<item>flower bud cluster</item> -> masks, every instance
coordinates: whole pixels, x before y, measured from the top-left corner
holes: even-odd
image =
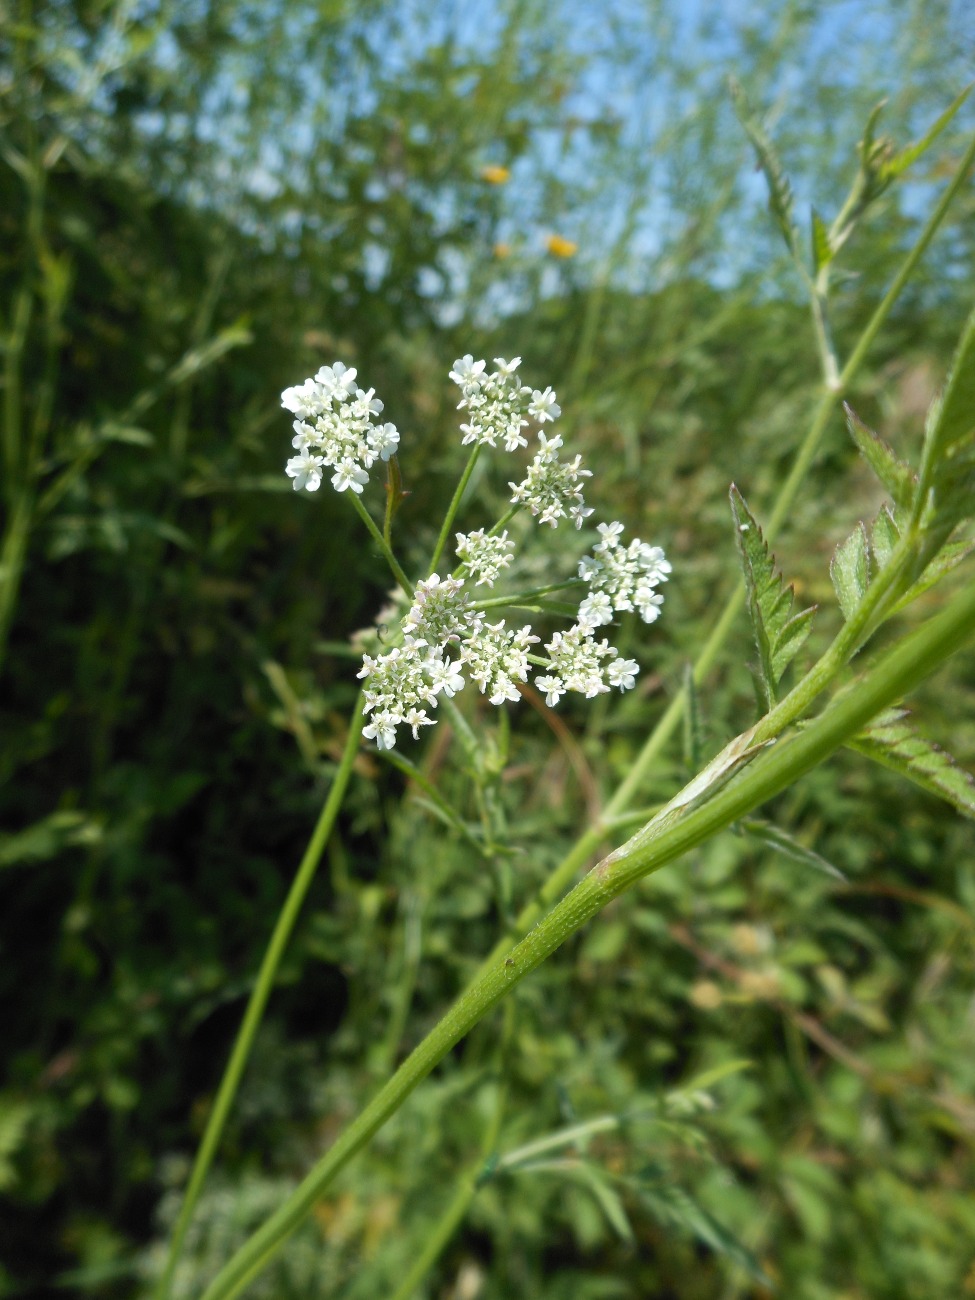
[[[383,405],[372,389],[364,391],[355,383],[356,371],[337,362],[319,369],[314,378],[282,392],[282,406],[295,415],[293,446],[298,453],[287,462],[286,473],[294,479],[294,488],[315,491],[319,488],[325,468],[334,470],[331,481],[337,492],[349,489],[360,495],[369,476],[368,471],[377,459],[388,460],[395,453],[400,434],[392,423],[377,423],[375,419],[383,410]]]

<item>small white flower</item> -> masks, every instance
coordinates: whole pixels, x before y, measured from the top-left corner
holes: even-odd
[[[435,725],[435,720],[428,717],[427,712],[423,709],[414,708],[409,709],[403,721],[411,728],[414,740],[418,739],[419,727]]]
[[[343,460],[337,467],[331,481],[334,488],[340,492],[350,488],[354,493],[362,494],[364,484],[368,481],[368,474],[351,460]]]
[[[538,422],[554,421],[561,413],[561,409],[556,400],[556,396],[551,387],[547,387],[543,392],[536,390],[532,393],[532,399],[528,409],[529,415]]]
[[[456,662],[437,656],[430,656],[425,663],[425,668],[429,677],[432,691],[436,694],[442,691],[448,697],[452,697],[464,688],[465,682]]]
[[[484,371],[486,364],[484,360],[474,361],[472,354],[466,354],[463,358],[456,360],[452,369],[449,373],[449,377],[459,386],[463,388],[477,379]]]
[[[494,362],[500,375],[509,376],[515,374],[521,363],[522,358],[518,356],[507,362],[504,358],[495,358]]]
[[[372,438],[372,448],[380,457],[384,461],[388,461],[396,451],[400,438],[399,432],[393,424],[387,423],[375,428]]]
[[[612,623],[613,606],[609,596],[604,592],[594,592],[583,600],[579,608],[578,623],[594,628]]]
[[[298,416],[299,420],[312,419],[319,413],[323,406],[324,400],[321,387],[314,380],[309,379],[299,386],[286,389],[281,395],[283,407]]]
[[[639,671],[639,667],[636,661],[616,658],[610,663],[607,669],[607,678],[611,685],[621,690],[632,689],[635,685],[635,676]]]
[[[555,676],[539,676],[534,679],[534,683],[537,688],[545,692],[546,705],[553,708],[567,689],[561,679]]]
[[[597,526],[597,531],[602,535],[602,540],[594,549],[595,553],[601,554],[618,546],[620,538],[624,530],[623,524],[617,521],[609,523],[602,523]]]
[[[305,451],[289,460],[286,466],[286,474],[294,479],[293,487],[296,491],[305,488],[309,491],[316,491],[321,483],[321,467],[323,463],[323,458]]]
[[[378,747],[382,749],[391,749],[395,746],[396,734],[396,723],[402,720],[387,712],[383,712],[374,715],[370,722],[363,729],[363,736],[367,739],[375,739]]]

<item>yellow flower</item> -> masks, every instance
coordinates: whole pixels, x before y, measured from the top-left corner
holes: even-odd
[[[549,252],[554,256],[560,258],[569,258],[575,255],[578,250],[578,245],[577,243],[557,235],[551,235],[547,237],[546,246]]]
[[[504,185],[510,178],[510,172],[508,168],[498,165],[487,165],[481,168],[480,174],[482,179],[488,183],[494,185]]]
[[[503,242],[494,244],[493,251],[494,256],[499,259],[505,259],[511,255],[512,249],[510,244]]]

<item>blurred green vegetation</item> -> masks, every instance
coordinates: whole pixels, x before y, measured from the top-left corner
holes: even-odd
[[[936,117],[965,81],[975,34],[963,3],[761,4],[726,19],[723,6],[497,3],[476,19],[454,4],[20,2],[0,16],[0,322],[3,338],[4,506],[0,601],[0,864],[4,1081],[0,1096],[0,1296],[145,1295],[262,949],[341,749],[356,666],[332,648],[373,618],[390,583],[341,499],[295,499],[282,472],[291,434],[277,394],[334,358],[357,366],[403,432],[403,553],[421,565],[458,471],[456,416],[446,372],[456,354],[523,356],[526,378],[558,389],[565,435],[595,469],[591,504],[667,549],[675,571],[661,625],[619,644],[644,665],[638,691],[557,711],[518,707],[495,793],[511,827],[513,903],[527,899],[629,764],[705,636],[736,570],[726,491],[734,478],[759,514],[786,470],[819,388],[812,332],[722,83],[729,70],[767,107],[801,202],[832,212],[869,108],[886,95],[885,129],[903,143]],[[817,874],[746,833],[725,836],[621,901],[517,994],[506,1029],[507,1122],[465,1222],[429,1278],[430,1297],[733,1297],[777,1292],[802,1300],[975,1295],[975,1031],[971,1013],[975,920],[971,828],[945,807],[853,753],[779,798],[769,817],[847,876]],[[194,1296],[462,986],[503,925],[503,890],[397,774],[363,751],[349,801],[296,935],[178,1279],[178,1295]],[[478,1149],[499,1084],[494,1019],[473,1035],[351,1169],[282,1258],[248,1295],[391,1295]],[[973,292],[975,201],[969,185],[884,334],[850,400],[898,449],[912,450]],[[876,498],[838,419],[776,555],[830,633],[829,554]],[[842,349],[867,318],[958,154],[968,110],[848,249],[835,329]],[[754,716],[746,621],[699,699],[706,754]],[[975,673],[968,659],[913,702],[922,730],[972,766]],[[463,805],[467,776],[436,739],[423,768]],[[672,794],[692,761],[676,748],[657,771],[646,802]],[[603,1116],[612,1121],[531,1160],[518,1149]],[[484,472],[480,502],[503,502],[506,474]],[[506,743],[484,710],[472,718],[488,746]]]

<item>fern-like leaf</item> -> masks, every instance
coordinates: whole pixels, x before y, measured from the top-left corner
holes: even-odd
[[[757,117],[751,109],[740,83],[732,79],[729,84],[736,113],[755,150],[759,165],[765,176],[769,191],[769,205],[770,211],[797,266],[803,267],[799,244],[799,234],[793,217],[794,199],[790,182],[771,141]]]
[[[882,173],[885,179],[893,179],[899,176],[927,151],[930,146],[954,117],[969,95],[975,83],[969,83],[960,93],[919,141],[906,146],[892,155],[883,166]]]
[[[975,819],[975,778],[967,771],[957,765],[950,755],[916,733],[907,720],[909,713],[901,708],[883,712],[862,734],[849,742],[849,747],[906,777],[921,787],[945,800],[966,816]]]
[[[850,406],[844,403],[848,429],[852,438],[865,460],[898,507],[908,510],[914,499],[918,477],[910,466],[898,458],[888,444],[860,420]]]
[[[759,681],[767,708],[776,700],[776,688],[783,674],[808,637],[815,607],[793,614],[794,589],[785,585],[781,574],[776,568],[761,529],[736,486],[732,485],[730,492],[731,509],[736,527],[736,536],[745,582],[748,607],[759,658]]]

